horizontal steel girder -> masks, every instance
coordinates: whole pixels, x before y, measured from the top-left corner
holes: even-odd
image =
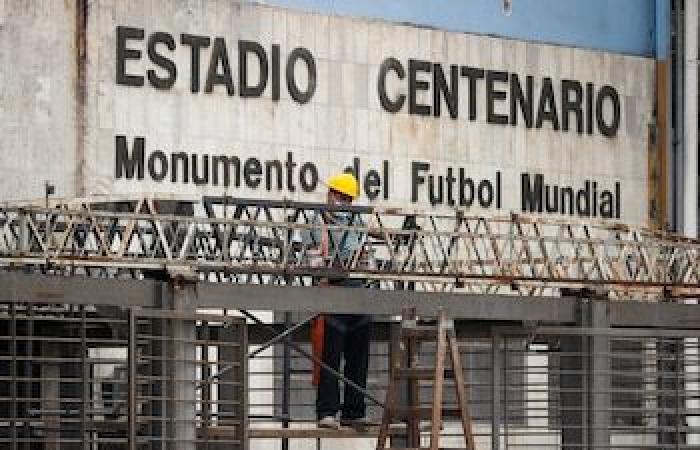
[[[440,308],[456,319],[559,324],[574,324],[578,322],[581,308],[593,300],[570,297],[553,298],[527,297],[493,294],[436,294],[406,291],[402,292],[344,288],[296,287],[197,282],[195,291],[198,308],[213,308],[308,312],[351,313],[363,313],[376,315],[399,314],[406,308],[416,308],[419,314],[432,315]],[[159,307],[170,284],[151,280],[121,280],[100,278],[70,277],[0,272],[0,302],[10,302],[52,304],[87,304],[150,308]],[[609,311],[610,325],[614,327],[648,327],[686,329],[700,329],[700,309],[695,305],[666,303],[611,302],[604,301]]]

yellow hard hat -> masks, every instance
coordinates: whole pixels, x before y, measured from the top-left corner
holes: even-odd
[[[353,174],[349,173],[344,173],[335,175],[329,178],[326,184],[327,184],[328,188],[349,196],[354,199],[359,196],[359,183]]]

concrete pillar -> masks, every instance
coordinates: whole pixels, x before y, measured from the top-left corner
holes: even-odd
[[[580,336],[562,336],[560,340],[560,350],[563,354],[560,358],[560,367],[563,372],[560,376],[559,382],[561,390],[560,396],[561,414],[561,428],[562,450],[570,450],[582,448],[586,448],[587,444],[586,428],[585,399],[583,394],[585,385],[584,371],[586,367],[586,359],[580,356],[584,348],[584,338]]]
[[[196,338],[196,321],[179,318],[171,321],[171,335],[173,339],[170,351],[173,381],[169,384],[169,398],[178,400],[169,404],[168,413],[172,420],[169,434],[173,440],[169,450],[196,450],[196,373],[196,346],[194,342]],[[173,310],[179,313],[196,313],[197,298],[194,282],[183,281],[170,284],[170,288]]]
[[[588,342],[589,363],[587,368],[588,418],[589,430],[589,441],[592,448],[608,448],[610,445],[611,403],[611,349],[609,336],[593,335],[586,338]],[[593,328],[610,328],[610,318],[608,304],[602,301],[591,301],[587,306],[587,326]]]
[[[560,357],[560,366],[565,373],[560,376],[561,395],[562,449],[595,448],[607,448],[610,444],[610,435],[609,430],[611,401],[610,390],[611,386],[610,369],[610,339],[605,336],[595,335],[563,336],[560,341],[561,351],[565,356]],[[609,311],[606,303],[582,299],[579,306],[579,326],[585,327],[602,328],[609,328]]]
[[[245,450],[249,448],[247,438],[247,399],[248,395],[247,382],[248,375],[247,370],[247,359],[248,347],[246,330],[234,326],[220,330],[219,338],[221,342],[233,343],[238,342],[241,346],[219,346],[219,355],[220,369],[234,363],[240,364],[220,374],[219,399],[222,403],[217,407],[220,415],[219,426],[237,426],[238,436],[241,436],[242,444],[238,446],[229,443],[221,444],[209,443],[209,450]],[[232,401],[239,402],[235,405]]]

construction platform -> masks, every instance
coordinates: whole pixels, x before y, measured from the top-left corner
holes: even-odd
[[[619,224],[565,222],[527,217],[482,218],[458,212],[451,216],[358,207],[345,212],[360,217],[362,226],[345,227],[324,221],[326,205],[219,198],[196,200],[106,198],[5,205],[0,210],[0,360],[0,449],[205,449],[256,448],[271,439],[283,447],[311,447],[328,438],[376,441],[376,432],[330,431],[307,425],[315,416],[307,322],[318,313],[361,313],[374,315],[368,396],[369,416],[381,418],[398,315],[408,307],[427,317],[442,311],[454,319],[477,448],[656,448],[695,448],[700,442],[699,295],[700,243],[682,237]],[[359,232],[363,237],[361,248],[348,260],[333,254],[319,258],[313,234]],[[366,290],[318,286],[318,281],[331,276],[365,280]],[[445,421],[442,433],[445,446],[458,447],[464,443],[456,423]],[[403,445],[401,425],[391,428],[392,447]],[[430,386],[420,385],[420,398],[427,402],[431,396]],[[430,348],[418,358],[431,358]]]

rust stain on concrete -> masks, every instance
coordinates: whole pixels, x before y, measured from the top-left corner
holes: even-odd
[[[75,51],[74,60],[75,110],[76,154],[75,181],[74,187],[76,195],[81,196],[85,195],[85,166],[86,160],[85,143],[86,121],[87,83],[87,52],[88,0],[75,0],[74,4],[75,12],[75,40],[74,45]]]

